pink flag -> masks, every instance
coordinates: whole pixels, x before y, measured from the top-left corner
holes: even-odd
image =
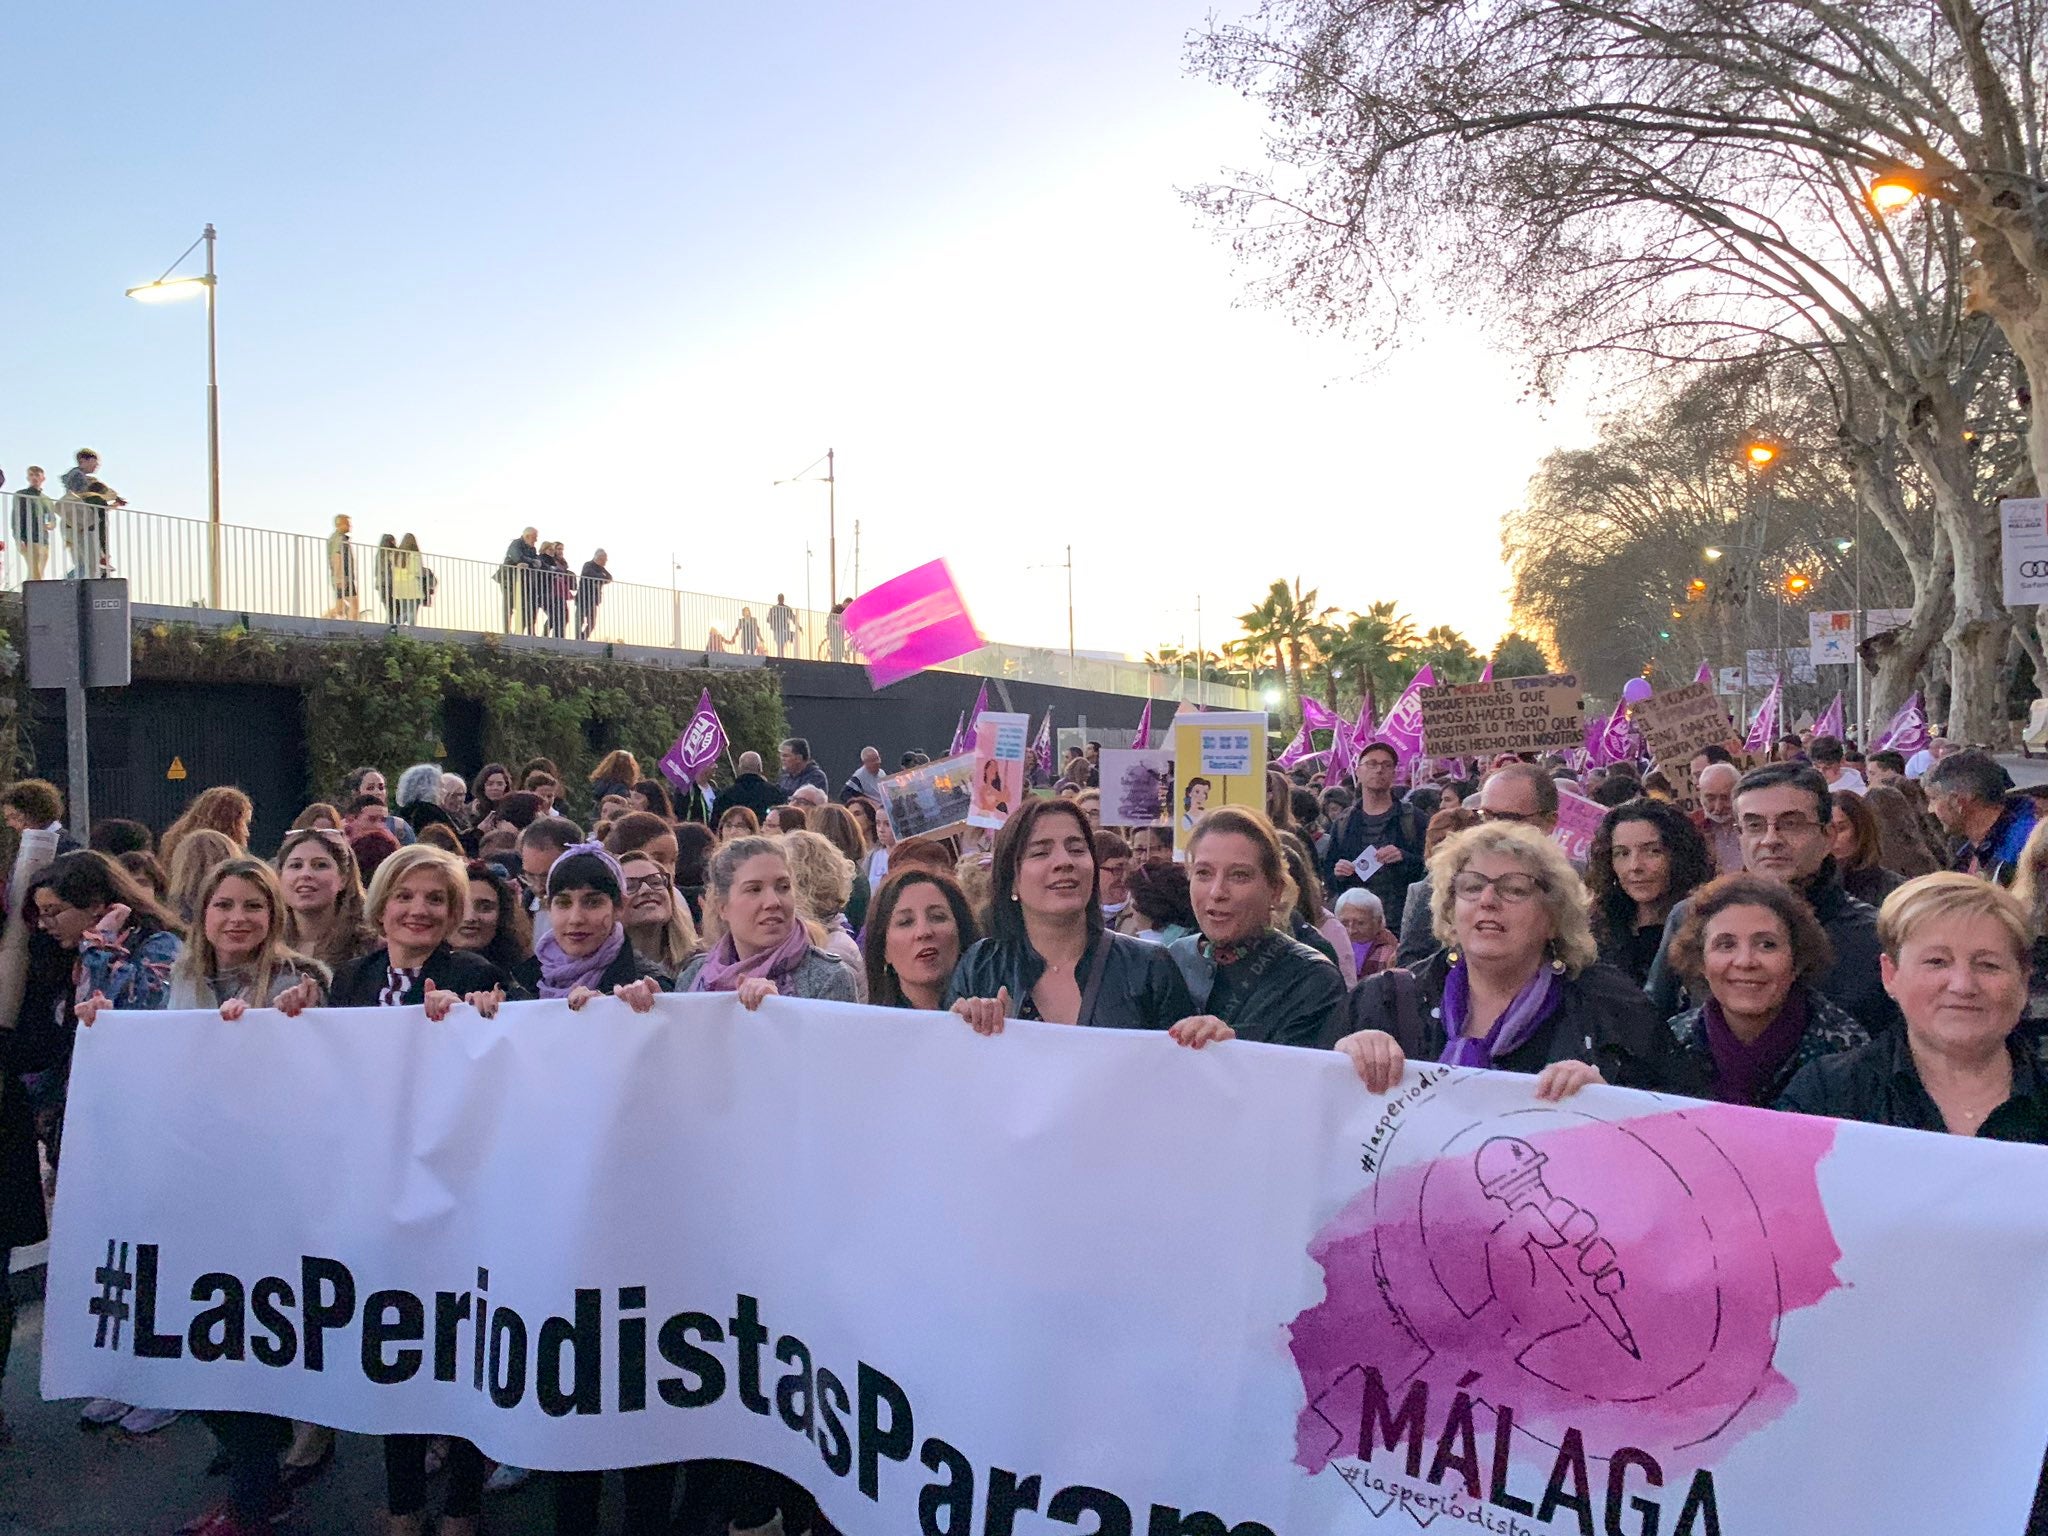
[[[1844,734],[1845,715],[1843,694],[1839,690],[1830,704],[1815,724],[1814,731],[1815,735],[1826,735],[1841,739]]]
[[[964,711],[956,719],[956,729],[951,739],[947,756],[952,757],[958,756],[971,749],[972,737]]]
[[[1485,665],[1478,681],[1482,683],[1490,683],[1493,679],[1494,662],[1490,657]]]
[[[1369,686],[1363,694],[1358,719],[1358,732],[1368,740],[1376,728],[1376,703],[1373,691]]]
[[[1031,774],[1034,784],[1050,785],[1054,778],[1054,748],[1052,712],[1049,708],[1032,748]]]
[[[1922,694],[1916,691],[1894,716],[1872,750],[1892,750],[1909,757],[1926,749],[1931,738]]]
[[[1371,739],[1384,742],[1395,748],[1398,762],[1406,763],[1421,755],[1423,743],[1422,719],[1419,694],[1425,688],[1435,686],[1433,667],[1426,663],[1415,675]]]
[[[1284,772],[1290,770],[1311,756],[1314,752],[1309,725],[1305,722],[1297,732],[1295,736],[1274,760],[1274,766]]]
[[[1580,754],[1582,761],[1581,766],[1587,768],[1605,766],[1604,745],[1609,722],[1598,720],[1589,720],[1584,725],[1583,744]]]
[[[1714,682],[1713,670],[1708,662],[1703,660],[1698,669],[1694,680],[1696,684],[1706,684],[1711,686]]]
[[[701,691],[699,703],[692,720],[661,760],[659,765],[665,777],[679,788],[688,789],[702,783],[708,776],[727,743],[727,738],[707,687]]]
[[[1744,743],[1745,752],[1767,755],[1777,731],[1778,717],[1781,705],[1781,683],[1775,682],[1759,706]]]
[[[872,687],[880,689],[926,668],[972,652],[983,644],[944,560],[933,561],[869,589],[847,605],[842,616],[849,641],[867,658]]]
[[[1333,736],[1326,767],[1326,783],[1339,784],[1350,782],[1355,764],[1356,749],[1361,739],[1350,724],[1340,717],[1333,728]]]
[[[1305,694],[1299,700],[1305,729],[1312,730],[1333,730],[1339,718],[1333,710],[1316,698]]]
[[[1639,756],[1638,731],[1628,715],[1625,701],[1619,701],[1603,732],[1601,762],[1612,763],[1631,760]]]
[[[1148,750],[1150,745],[1152,704],[1148,697],[1134,736],[1134,747],[1138,750]]]
[[[988,683],[984,680],[979,687],[975,701],[966,718],[964,735],[968,746],[962,750],[972,750],[976,727],[980,715],[986,711],[988,703]]]

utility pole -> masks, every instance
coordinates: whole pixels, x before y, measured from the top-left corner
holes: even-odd
[[[1075,676],[1077,665],[1075,634],[1073,586],[1073,564],[1072,547],[1070,543],[1066,548],[1067,594],[1067,613],[1069,624],[1069,687],[1075,686]]]
[[[829,447],[826,457],[827,467],[826,482],[828,486],[828,531],[830,568],[828,583],[829,599],[831,606],[837,607],[836,514],[836,451]]]

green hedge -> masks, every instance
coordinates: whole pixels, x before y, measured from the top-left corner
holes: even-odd
[[[297,688],[303,693],[309,784],[317,794],[334,794],[348,769],[373,762],[393,776],[410,763],[441,758],[444,702],[463,699],[481,705],[485,759],[514,762],[540,754],[561,766],[574,799],[601,753],[594,750],[585,723],[596,722],[602,750],[625,746],[649,773],[692,716],[701,690],[708,685],[736,754],[750,747],[768,756],[787,730],[778,676],[771,669],[675,669],[502,646],[489,636],[466,642],[431,641],[392,632],[341,640],[177,623],[151,623],[135,627],[133,675],[137,681],[262,684]],[[25,728],[27,698],[20,654],[22,612],[18,598],[0,602],[0,758],[10,779],[32,769],[32,750]]]

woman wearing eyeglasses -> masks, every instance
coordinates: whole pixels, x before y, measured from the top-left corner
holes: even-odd
[[[1461,833],[1444,842],[1429,862],[1434,932],[1446,947],[1411,973],[1398,970],[1368,978],[1353,992],[1336,1047],[1350,1057],[1370,1091],[1385,1092],[1398,1081],[1408,1058],[1536,1075],[1536,1096],[1555,1101],[1593,1083],[1684,1092],[1696,1074],[1642,992],[1623,974],[1598,962],[1584,889],[1558,845],[1529,827],[1496,821]]]

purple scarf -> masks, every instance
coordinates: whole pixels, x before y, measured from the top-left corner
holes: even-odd
[[[1562,978],[1550,965],[1544,965],[1518,993],[1484,1037],[1468,1037],[1464,1031],[1471,1012],[1470,984],[1467,963],[1462,957],[1453,963],[1445,982],[1442,1000],[1443,1021],[1449,1037],[1439,1062],[1449,1065],[1486,1068],[1523,1046],[1556,1011],[1562,1000]]]
[[[1710,996],[1703,1009],[1706,1038],[1715,1068],[1711,1097],[1724,1103],[1755,1105],[1799,1046],[1809,1018],[1803,987],[1794,985],[1776,1017],[1753,1042],[1745,1043],[1729,1028],[1719,1004]]]
[[[692,992],[736,991],[742,981],[753,978],[764,978],[780,982],[800,965],[811,947],[808,934],[801,921],[792,921],[789,932],[778,946],[743,959],[738,956],[732,933],[728,931],[704,960],[691,986]]]
[[[568,955],[552,931],[545,932],[535,944],[535,954],[540,966],[541,979],[538,991],[542,999],[563,999],[577,986],[596,988],[604,973],[619,955],[626,941],[626,932],[622,925],[615,923],[611,932],[599,947],[588,956],[580,958]]]

